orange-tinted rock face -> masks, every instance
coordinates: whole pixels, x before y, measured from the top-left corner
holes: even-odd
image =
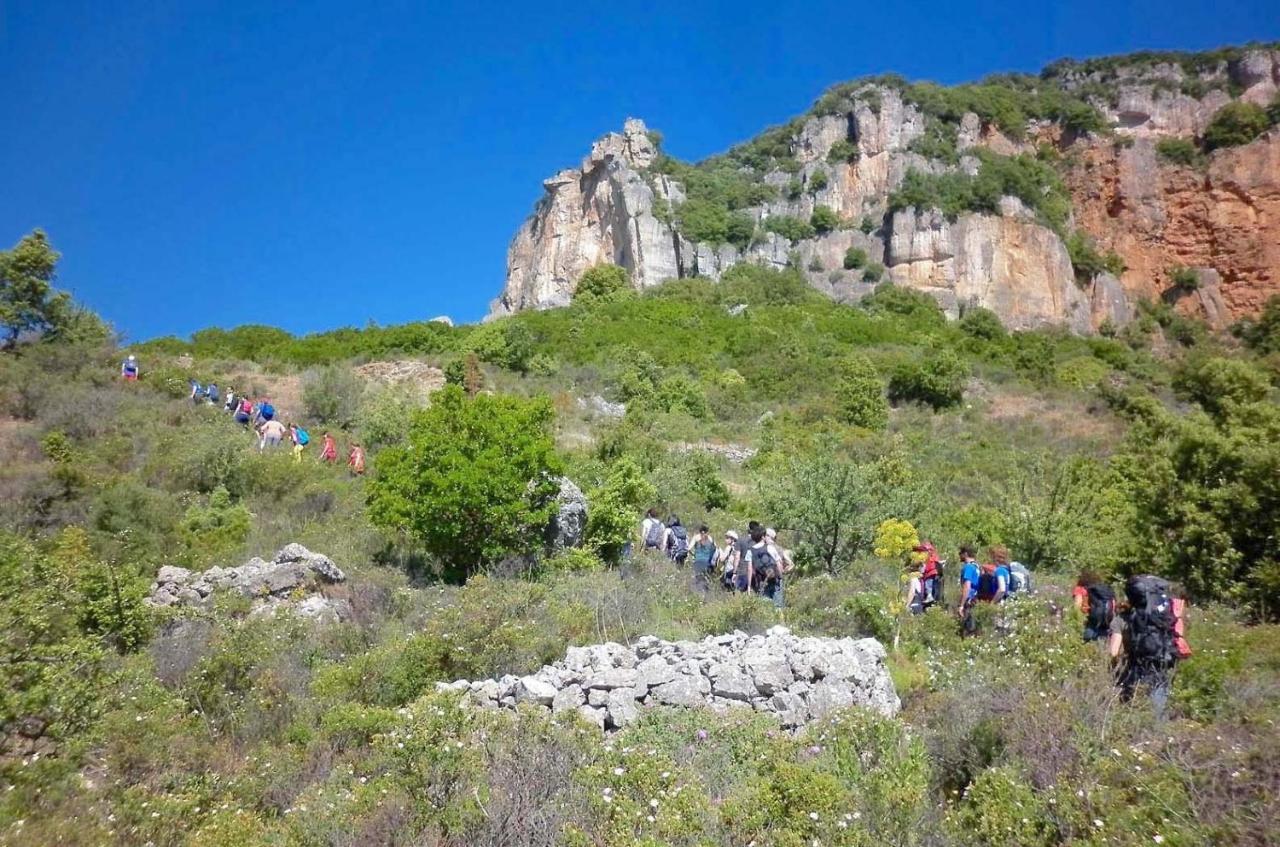
[[[1127,149],[1104,140],[1079,148],[1079,162],[1068,175],[1077,225],[1093,236],[1101,247],[1119,252],[1128,268],[1120,280],[1131,297],[1160,298],[1171,288],[1169,270],[1178,266],[1214,270],[1221,281],[1202,295],[1181,298],[1178,307],[1220,323],[1258,312],[1267,298],[1280,293],[1280,131],[1274,130],[1248,145],[1216,152],[1205,170],[1162,163],[1155,152],[1155,138],[1139,138]],[[1214,315],[1217,303],[1225,308],[1226,315]]]

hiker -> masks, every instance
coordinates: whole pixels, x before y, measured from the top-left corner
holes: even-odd
[[[219,404],[220,400],[220,395],[219,390],[215,383],[210,382],[206,388],[205,392],[205,396],[208,403],[215,406]]]
[[[762,586],[762,595],[772,600],[777,608],[781,609],[784,604],[784,576],[792,571],[794,567],[791,551],[778,544],[776,530],[772,528],[766,528],[765,535],[768,551],[776,561],[777,569],[776,577],[769,577],[766,572],[766,579]]]
[[[350,450],[347,464],[353,475],[358,476],[362,476],[365,472],[365,450],[357,443],[353,443]]]
[[[664,550],[667,530],[665,526],[658,517],[658,510],[650,507],[641,523],[640,532],[641,550]]]
[[[740,538],[735,538],[736,549],[734,555],[735,562],[734,585],[737,592],[757,591],[757,586],[751,554],[752,540],[753,535],[758,532],[763,532],[763,528],[757,521],[753,520],[748,523],[747,532]]]
[[[665,554],[677,565],[682,567],[688,557],[689,549],[689,540],[687,531],[683,526],[677,516],[673,515],[669,518],[664,545]]]
[[[241,397],[233,419],[247,430],[253,417],[254,409],[252,401],[247,397]]]
[[[725,545],[718,551],[717,560],[720,570],[720,581],[723,588],[729,591],[734,591],[736,587],[735,582],[738,554],[738,547],[739,537],[737,532],[729,529],[725,534]]]
[[[304,449],[309,442],[309,434],[303,429],[291,422],[289,425],[289,434],[292,445],[292,453],[295,463],[301,462],[302,456]]]
[[[701,524],[691,547],[694,589],[704,595],[709,592],[708,574],[715,565],[719,554],[719,550],[710,534],[709,527],[705,524]]]
[[[287,432],[283,424],[275,420],[268,420],[262,424],[259,430],[260,438],[259,447],[260,451],[264,450],[268,447],[278,447],[282,442]]]
[[[1009,579],[1008,594],[1015,596],[1032,591],[1032,577],[1028,568],[1020,562],[1011,561],[1008,566],[1010,575]]]
[[[233,413],[238,409],[238,400],[233,387],[228,386],[225,401],[223,405],[224,412]]]
[[[1096,641],[1109,634],[1116,610],[1116,598],[1111,586],[1092,571],[1083,571],[1079,576],[1075,587],[1072,592],[1074,605],[1085,615],[1085,623],[1083,631],[1083,641],[1088,642]]]
[[[190,382],[191,389],[190,398],[193,404],[199,404],[204,398],[204,391],[202,385],[197,381],[193,379]]]
[[[976,633],[976,624],[973,618],[972,609],[978,597],[978,589],[980,578],[980,569],[975,557],[973,549],[968,546],[962,546],[959,551],[961,563],[960,582],[960,602],[957,608],[957,614],[962,623],[963,635],[971,635]]]
[[[1109,655],[1121,665],[1118,677],[1122,701],[1128,702],[1140,688],[1148,691],[1157,721],[1164,719],[1169,694],[1172,674],[1179,659],[1173,598],[1170,584],[1164,579],[1150,575],[1130,576],[1125,585],[1126,610],[1113,618],[1109,632]]]
[[[332,435],[326,431],[323,435],[322,448],[320,456],[321,460],[327,463],[332,463],[336,462],[337,454],[336,442]]]
[[[1008,597],[1011,574],[1009,567],[1010,556],[1007,548],[1000,545],[990,547],[988,554],[991,561],[991,585],[989,602],[1001,603]]]
[[[1172,610],[1175,618],[1175,652],[1178,660],[1183,660],[1188,658],[1193,654],[1185,635],[1185,618],[1188,599],[1187,592],[1181,583],[1171,583]]]
[[[941,561],[933,544],[927,540],[913,547],[912,552],[923,556],[918,573],[913,575],[908,586],[907,606],[916,615],[941,601],[942,593]]]
[[[263,422],[268,422],[274,419],[276,411],[269,399],[263,398],[259,403],[257,413]]]
[[[121,376],[124,381],[137,381],[139,377],[139,367],[135,356],[131,354],[126,357],[121,366]]]
[[[783,608],[783,578],[785,558],[769,535],[769,531],[758,525],[750,534],[749,562],[754,590],[762,596],[772,601],[776,607]]]

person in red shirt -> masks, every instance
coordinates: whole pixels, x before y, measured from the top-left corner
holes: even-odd
[[[328,431],[323,434],[322,449],[320,455],[321,460],[328,463],[336,462],[337,456],[336,441]]]

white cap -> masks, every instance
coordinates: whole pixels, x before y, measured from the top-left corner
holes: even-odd
[[[766,531],[766,536],[771,540],[776,539],[776,530],[772,528],[768,528]]]
[[[727,538],[728,538],[736,542],[739,538],[738,533],[733,530],[728,530],[725,534]]]

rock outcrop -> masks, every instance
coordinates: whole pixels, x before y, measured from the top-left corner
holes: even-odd
[[[326,556],[312,552],[300,544],[292,543],[282,548],[269,562],[256,557],[243,565],[229,568],[214,567],[204,571],[194,571],[174,566],[161,566],[146,602],[158,607],[185,606],[205,607],[211,604],[218,590],[234,592],[254,601],[250,614],[274,613],[278,611],[289,611],[302,617],[320,621],[331,622],[350,618],[351,610],[347,601],[324,596],[322,588],[346,581],[345,573]]]
[[[549,548],[554,551],[578,547],[582,543],[587,525],[588,511],[587,499],[581,489],[566,476],[559,480],[560,488],[556,498],[557,506],[557,513],[547,528],[547,539]]]
[[[742,211],[758,224],[748,247],[690,242],[672,217],[686,195],[681,183],[650,168],[659,154],[643,122],[634,119],[597,142],[578,168],[564,170],[544,183],[546,193],[510,244],[505,288],[492,307],[492,316],[568,304],[581,273],[599,262],[626,267],[638,289],[695,274],[715,279],[740,261],[800,269],[815,288],[840,301],[855,301],[874,288],[873,277],[842,267],[846,250],[860,247],[870,263],[882,263],[895,283],[928,291],[953,315],[968,305],[988,307],[1014,329],[1060,324],[1078,332],[1129,321],[1137,298],[1164,294],[1168,268],[1180,266],[1216,271],[1221,286],[1201,297],[1181,298],[1179,308],[1200,311],[1220,323],[1257,311],[1279,287],[1280,218],[1277,214],[1277,129],[1252,145],[1214,153],[1205,173],[1158,163],[1153,147],[1160,138],[1199,136],[1219,109],[1234,98],[1267,104],[1280,88],[1280,50],[1241,50],[1231,61],[1200,62],[1194,74],[1176,61],[1070,65],[1052,70],[1052,83],[1089,99],[1122,140],[1078,133],[1047,120],[1031,120],[1018,138],[970,113],[962,115],[955,133],[959,164],[921,154],[930,119],[894,85],[871,82],[853,86],[838,104],[796,123],[790,145],[793,168],[755,175],[778,192],[774,198]],[[949,222],[932,212],[888,211],[888,199],[910,172],[978,171],[977,147],[1005,156],[1033,152],[1043,143],[1073,152],[1070,161],[1082,161],[1068,176],[1077,227],[1119,254],[1129,268],[1119,276],[1077,281],[1062,239],[1012,198],[1003,199],[998,214],[964,214]],[[795,243],[765,228],[768,218],[786,215],[807,220],[819,205],[835,211],[845,226]]]
[[[706,707],[719,711],[747,709],[774,714],[785,728],[797,727],[843,706],[862,706],[886,715],[896,714],[901,705],[886,667],[884,647],[875,639],[834,639],[794,636],[784,627],[773,627],[765,636],[749,636],[741,632],[707,638],[700,642],[669,642],[647,635],[630,647],[614,643],[570,648],[564,659],[529,676],[437,684],[439,690],[460,692],[468,703],[484,708],[513,708],[524,703],[558,712],[575,711],[603,729],[618,729],[636,719],[642,709],[655,705]]]

